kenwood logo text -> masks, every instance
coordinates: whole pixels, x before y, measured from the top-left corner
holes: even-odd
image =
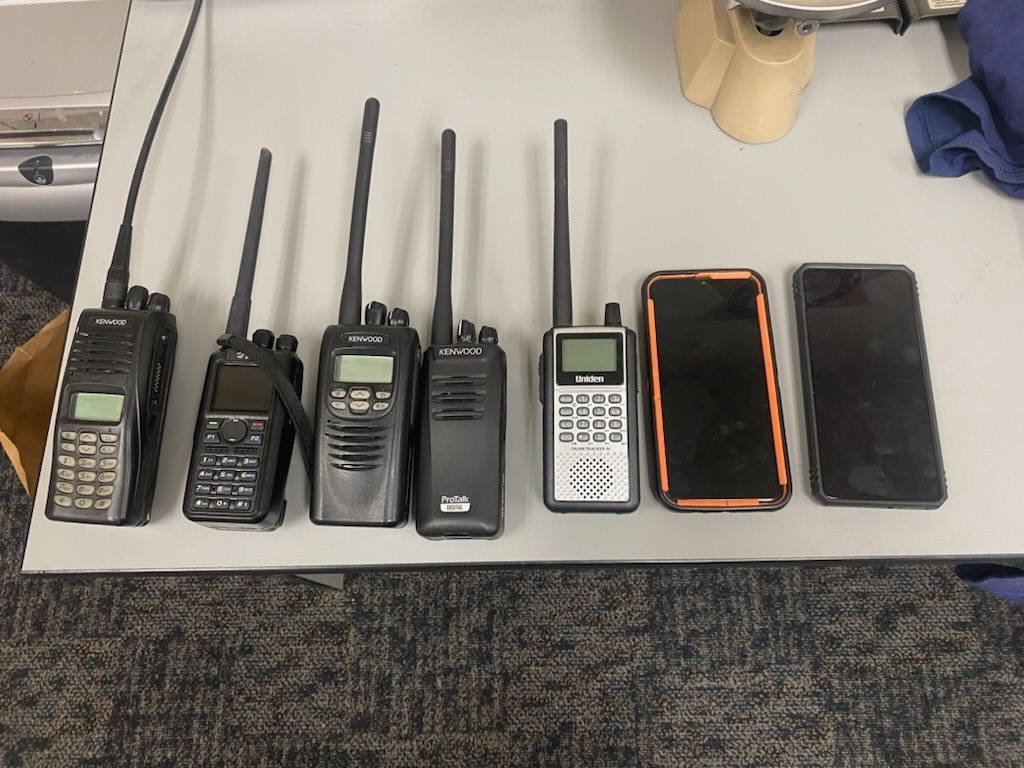
[[[123,318],[97,318],[93,321],[95,325],[120,326],[127,326],[127,319]]]
[[[377,344],[385,342],[385,337],[378,335],[351,335],[347,337],[347,341],[358,343],[375,343]]]
[[[436,350],[436,351],[439,356],[478,356],[483,354],[483,347],[443,347]]]

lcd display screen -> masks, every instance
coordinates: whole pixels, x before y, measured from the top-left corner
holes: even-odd
[[[736,507],[782,499],[788,491],[778,411],[774,421],[772,404],[777,405],[777,395],[766,368],[766,350],[770,349],[759,312],[767,312],[759,301],[759,284],[749,277],[707,279],[688,275],[655,279],[649,284],[648,297],[652,300],[662,433],[659,449],[663,457],[662,486],[667,482],[667,495],[675,500],[718,500],[723,507],[737,499]]]
[[[73,395],[71,406],[71,417],[77,420],[102,423],[120,423],[125,397],[117,394],[80,392]]]
[[[806,349],[810,380],[804,383],[810,390],[822,493],[831,500],[938,503],[946,496],[919,323],[916,290],[911,273],[899,268],[824,268],[812,267],[801,271]]]
[[[392,381],[394,362],[394,358],[390,356],[358,355],[347,355],[343,354],[335,357],[334,368],[334,381],[339,382],[357,384],[386,384]]]
[[[227,412],[269,412],[273,396],[273,385],[269,378],[258,367],[246,365],[222,365],[218,367],[211,406],[213,410]]]
[[[560,342],[561,346],[560,366],[562,370],[569,373],[586,372],[612,372],[618,370],[618,341],[615,337],[603,338],[597,338],[563,337]]]

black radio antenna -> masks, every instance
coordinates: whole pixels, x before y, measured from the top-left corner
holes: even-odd
[[[453,341],[452,281],[454,226],[456,141],[455,132],[448,128],[442,134],[441,161],[440,214],[437,282],[433,315],[431,344],[435,346],[451,345]]]
[[[144,172],[161,118],[194,31],[203,0],[194,0],[192,11],[170,70],[158,99],[144,138],[129,189],[122,223],[120,227],[103,291],[102,309],[123,309],[128,288],[133,219]]]
[[[356,325],[361,324],[362,298],[361,274],[372,166],[377,130],[380,104],[376,98],[370,98],[365,103],[362,125],[352,212],[347,263],[339,314],[339,324]]]
[[[567,327],[573,324],[569,227],[567,123],[564,119],[559,119],[554,124],[555,164],[555,185],[553,294],[552,307],[553,327]]]
[[[238,276],[235,293],[231,303],[225,333],[228,335],[247,336],[251,304],[251,299],[270,173],[272,157],[270,150],[265,147],[261,149]]]

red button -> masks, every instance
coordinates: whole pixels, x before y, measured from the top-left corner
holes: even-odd
[[[255,420],[250,422],[250,429],[253,431],[263,431],[265,428],[265,420]]]

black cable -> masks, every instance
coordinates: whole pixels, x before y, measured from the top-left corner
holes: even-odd
[[[313,431],[306,413],[291,381],[282,369],[273,353],[240,336],[234,335],[225,335],[218,338],[218,344],[223,348],[231,348],[242,352],[256,363],[270,379],[294,427],[307,476],[312,479],[314,444]]]

